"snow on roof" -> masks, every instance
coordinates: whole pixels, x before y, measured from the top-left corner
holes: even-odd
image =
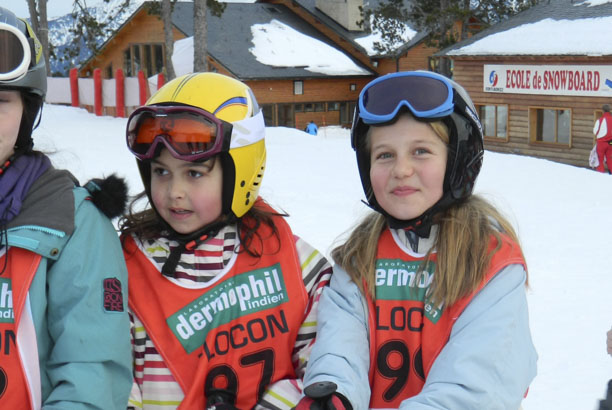
[[[612,54],[612,41],[607,40],[612,34],[612,16],[597,18],[588,18],[576,20],[554,20],[549,18],[530,24],[526,24],[501,32],[489,35],[471,44],[448,52],[448,55],[608,55]],[[612,0],[589,0],[591,6],[606,3],[612,3]]]
[[[267,24],[256,24],[251,27],[253,46],[249,50],[260,63],[271,66],[280,67],[302,67],[309,71],[329,75],[371,75],[368,71],[360,67],[342,52],[318,40],[303,34],[277,20],[273,20]]]
[[[597,6],[603,4],[612,3],[612,0],[588,0],[583,3],[574,4],[577,6],[582,5],[586,5],[590,7],[595,6]]]
[[[371,75],[368,71],[361,68],[342,52],[318,40],[303,34],[287,25],[273,19],[269,24],[256,24],[251,27],[253,48],[248,49],[260,63],[270,66],[279,67],[302,67],[308,71],[330,75]],[[193,36],[175,42],[172,58],[174,68],[177,76],[193,72]]]

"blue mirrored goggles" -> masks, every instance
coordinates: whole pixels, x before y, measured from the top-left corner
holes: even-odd
[[[367,84],[361,92],[358,100],[359,118],[366,124],[377,124],[389,122],[394,118],[402,107],[407,107],[413,115],[419,118],[440,118],[451,114],[454,108],[453,99],[453,87],[449,80],[445,77],[435,73],[422,71],[414,72],[400,72],[388,74],[378,78]]]

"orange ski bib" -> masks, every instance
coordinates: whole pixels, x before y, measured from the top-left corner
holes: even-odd
[[[370,353],[371,357],[370,376],[372,390],[370,408],[398,408],[402,401],[417,394],[421,391],[428,373],[435,359],[448,340],[453,325],[475,294],[484,287],[499,270],[510,264],[525,264],[519,247],[505,238],[500,249],[495,253],[483,281],[473,293],[459,300],[448,308],[432,305],[425,295],[434,278],[435,266],[435,254],[419,276],[417,272],[425,258],[412,256],[400,248],[389,229],[383,232],[379,241],[376,265],[376,301],[369,300]]]
[[[41,255],[16,247],[11,247],[5,255],[0,258],[0,267],[7,263],[7,268],[0,278],[0,386],[0,408],[33,408],[31,400],[30,386],[22,362],[21,354],[30,354],[37,355],[37,352],[20,352],[16,343],[19,332],[19,325],[30,286],[41,260]],[[32,383],[40,383],[40,380],[33,380]]]
[[[149,336],[186,396],[179,408],[186,409],[205,408],[206,398],[220,390],[235,397],[234,405],[239,408],[253,408],[260,399],[268,385],[282,379],[295,378],[292,351],[307,308],[308,296],[303,282],[301,269],[295,248],[293,235],[285,221],[279,217],[274,217],[280,236],[280,245],[265,227],[260,229],[264,242],[263,257],[255,258],[243,252],[238,254],[233,265],[208,287],[195,289],[180,286],[163,276],[138,248],[132,237],[126,238],[124,246],[129,275],[129,306],[143,323]]]

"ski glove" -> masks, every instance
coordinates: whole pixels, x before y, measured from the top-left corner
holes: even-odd
[[[234,394],[224,390],[217,389],[208,395],[206,405],[206,410],[240,410],[234,406],[235,399]]]
[[[336,384],[332,382],[317,382],[306,387],[304,390],[305,397],[303,397],[294,409],[297,410],[352,410],[352,407],[349,401],[342,395],[336,392],[337,388]]]

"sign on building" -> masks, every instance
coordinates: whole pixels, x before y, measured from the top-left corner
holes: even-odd
[[[484,65],[483,88],[485,92],[523,94],[554,95],[601,97],[612,97],[612,66],[592,65]]]

